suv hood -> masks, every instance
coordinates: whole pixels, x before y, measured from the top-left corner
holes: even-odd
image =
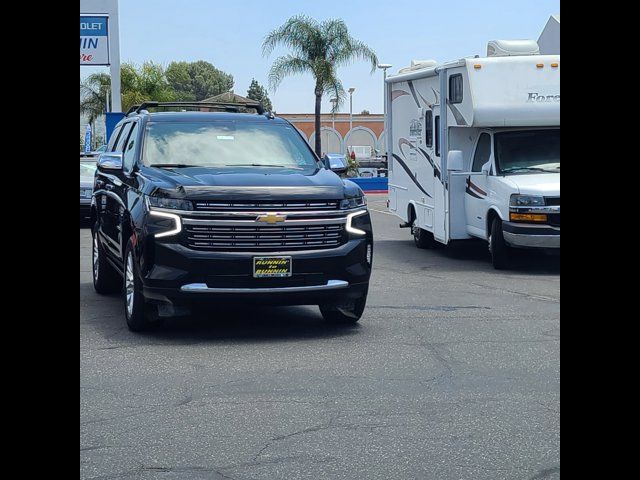
[[[532,174],[510,175],[503,177],[516,188],[520,194],[552,196],[560,196],[560,173],[541,173],[539,174]]]
[[[249,200],[285,200],[289,199],[328,200],[342,199],[348,196],[361,195],[359,187],[351,182],[345,182],[333,172],[321,168],[311,176],[297,173],[287,174],[245,173],[218,173],[206,168],[196,167],[171,170],[143,166],[138,175],[149,184],[144,190],[148,194],[190,199]]]

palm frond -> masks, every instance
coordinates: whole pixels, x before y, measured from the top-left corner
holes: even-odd
[[[280,57],[275,60],[269,72],[268,79],[269,88],[273,91],[275,91],[285,77],[309,72],[313,70],[311,65],[307,60],[291,55],[286,55]]]

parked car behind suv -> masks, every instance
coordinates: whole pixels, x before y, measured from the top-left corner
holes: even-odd
[[[95,171],[97,167],[97,155],[80,153],[80,220],[81,222],[90,217],[90,211]]]
[[[97,293],[123,292],[126,322],[131,330],[140,331],[156,325],[163,319],[197,303],[234,302],[285,305],[318,305],[326,321],[357,323],[365,307],[372,262],[373,244],[371,221],[362,189],[327,169],[290,122],[263,112],[261,105],[160,103],[152,102],[133,108],[114,130],[105,153],[99,159],[92,200],[93,240],[93,280]],[[174,108],[183,111],[154,111]]]

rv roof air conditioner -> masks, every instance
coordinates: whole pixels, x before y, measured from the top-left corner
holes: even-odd
[[[535,55],[539,55],[539,46],[535,40],[493,40],[488,42],[487,51],[487,57],[519,56]]]
[[[398,73],[402,73],[421,69],[436,66],[438,61],[432,60],[411,60],[411,66],[400,69]]]

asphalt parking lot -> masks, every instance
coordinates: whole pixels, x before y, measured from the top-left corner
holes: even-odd
[[[512,270],[500,273],[491,266],[485,244],[475,243],[434,250],[416,249],[408,229],[398,229],[399,219],[385,212],[385,196],[370,197],[375,236],[374,270],[367,308],[358,327],[335,327],[324,323],[317,307],[223,309],[195,318],[170,320],[163,330],[139,335],[127,331],[120,296],[98,296],[91,285],[90,229],[80,228],[80,470],[82,479],[488,479],[559,479],[559,323],[560,271],[558,258],[537,254],[523,255]]]

